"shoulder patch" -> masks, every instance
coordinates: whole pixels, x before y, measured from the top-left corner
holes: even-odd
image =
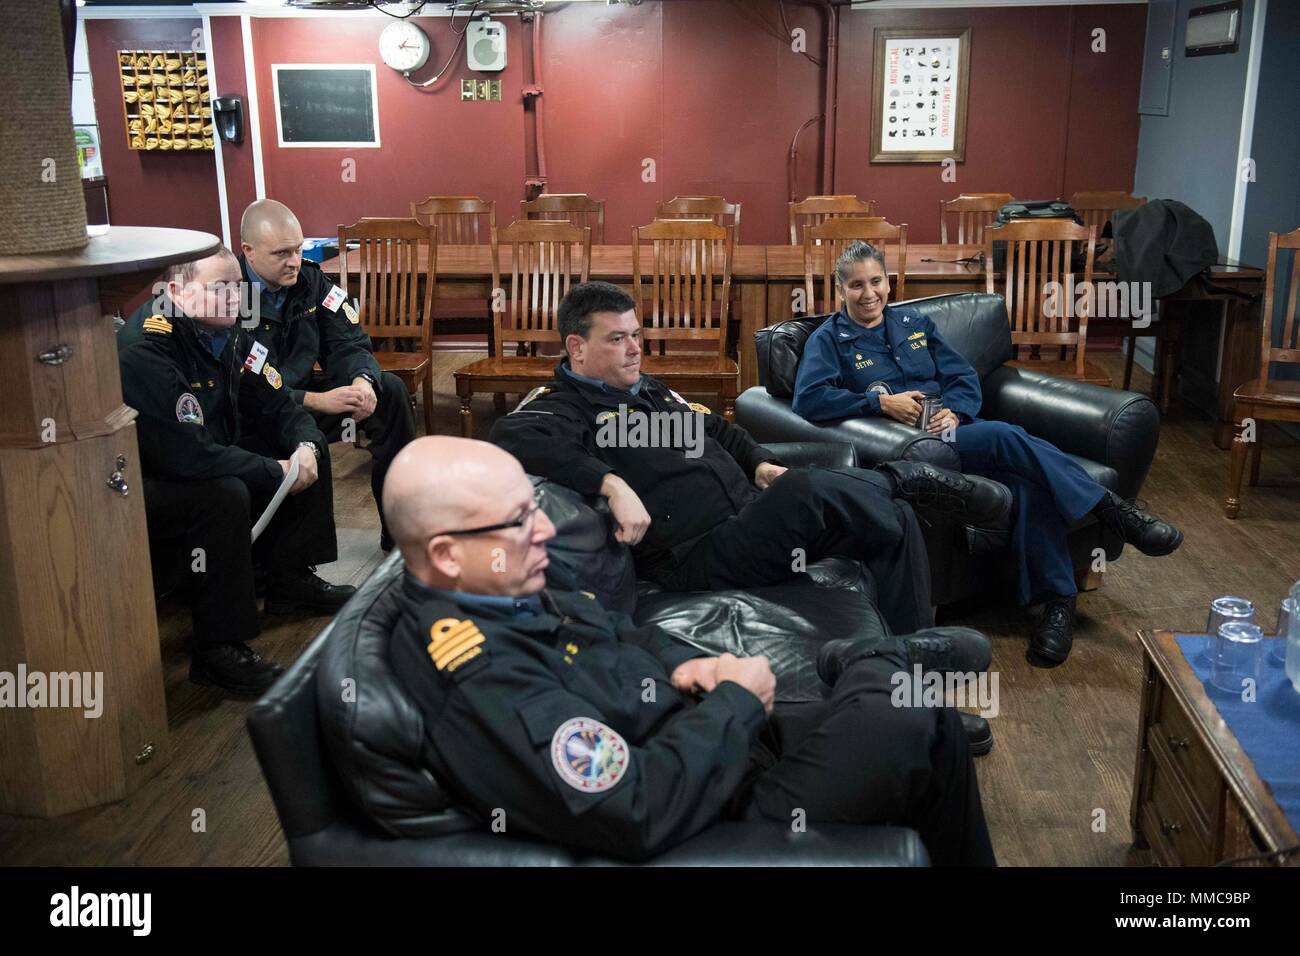
[[[268,363],[263,365],[263,375],[271,386],[277,390],[281,388],[283,383],[282,378],[276,369]]]
[[[173,330],[172,324],[162,315],[157,314],[144,319],[142,326],[143,331],[161,334],[170,334]]]
[[[426,648],[437,670],[451,673],[483,653],[485,636],[471,619],[461,620],[449,617],[436,620],[430,628],[430,641]]]
[[[592,718],[575,717],[562,724],[553,735],[550,748],[553,767],[562,781],[577,790],[587,793],[598,793],[610,790],[623,778],[630,764],[631,753],[624,739],[610,727]]]
[[[711,409],[708,407],[700,403],[688,403],[692,411],[702,414],[712,414]]]
[[[513,411],[518,411],[535,399],[547,394],[552,390],[549,386],[538,386],[531,390],[519,403]]]
[[[185,424],[193,424],[201,426],[205,423],[201,405],[196,397],[192,393],[186,392],[179,397],[175,406],[175,414],[178,421]]]

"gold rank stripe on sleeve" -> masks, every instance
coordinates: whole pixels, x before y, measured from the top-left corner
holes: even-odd
[[[431,640],[426,649],[438,670],[452,670],[481,653],[485,637],[473,621],[444,618],[434,623],[430,630]]]
[[[142,327],[144,331],[165,334],[170,334],[173,330],[171,323],[161,315],[154,315],[147,318],[143,321]]]

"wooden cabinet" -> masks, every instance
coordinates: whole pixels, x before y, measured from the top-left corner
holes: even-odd
[[[1209,866],[1221,861],[1267,853],[1297,844],[1295,833],[1183,657],[1171,632],[1138,633],[1146,655],[1140,730],[1131,819],[1136,847],[1150,848],[1158,864],[1174,866]]]
[[[123,797],[147,781],[165,761],[167,725],[134,412],[122,404],[114,333],[100,298],[146,288],[166,265],[210,254],[218,244],[214,236],[182,230],[111,228],[83,249],[64,255],[0,257],[0,380],[6,384],[6,401],[0,404],[0,695],[0,754],[0,812],[50,817]]]

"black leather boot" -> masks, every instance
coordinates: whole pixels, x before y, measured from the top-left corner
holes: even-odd
[[[1031,637],[1029,649],[1029,659],[1032,664],[1048,668],[1057,666],[1066,660],[1072,647],[1072,630],[1075,618],[1076,596],[1047,598],[1040,618]]]
[[[1127,543],[1136,547],[1144,554],[1150,556],[1164,556],[1176,550],[1183,541],[1183,533],[1167,523],[1140,509],[1134,502],[1123,499],[1108,490],[1098,505],[1093,509],[1093,513]]]
[[[355,587],[348,585],[335,585],[324,581],[314,573],[314,567],[301,571],[277,571],[268,578],[266,589],[265,612],[269,614],[290,614],[300,611],[307,611],[322,614],[333,614],[347,602],[355,592]]]
[[[205,645],[193,651],[189,677],[192,683],[219,687],[232,697],[239,699],[255,699],[261,696],[285,670],[282,666],[267,661],[242,642]]]
[[[993,745],[993,735],[989,721],[979,715],[960,712],[962,726],[966,733],[972,755],[981,756],[990,752]]]
[[[924,671],[970,673],[978,673],[986,670],[991,662],[991,645],[984,635],[973,629],[958,627],[935,627],[894,639],[850,638],[828,641],[818,650],[817,671],[823,682],[833,686],[847,667],[859,660],[896,650],[904,657],[907,669],[919,663]]]
[[[969,476],[923,462],[895,461],[880,464],[876,469],[890,476],[894,483],[896,495],[920,510],[955,517],[975,527],[998,527],[1010,511],[1013,501],[1010,489],[998,482],[978,476]]]

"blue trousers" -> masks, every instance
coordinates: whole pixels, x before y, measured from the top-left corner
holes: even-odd
[[[1013,494],[1014,521],[1010,536],[1017,565],[1017,596],[1021,604],[1031,604],[1050,595],[1071,596],[1077,592],[1067,538],[1069,527],[1099,504],[1106,490],[1055,446],[1024,431],[1021,427],[1003,422],[979,420],[957,427],[954,443],[960,457],[963,472],[993,479],[1006,485]]]

